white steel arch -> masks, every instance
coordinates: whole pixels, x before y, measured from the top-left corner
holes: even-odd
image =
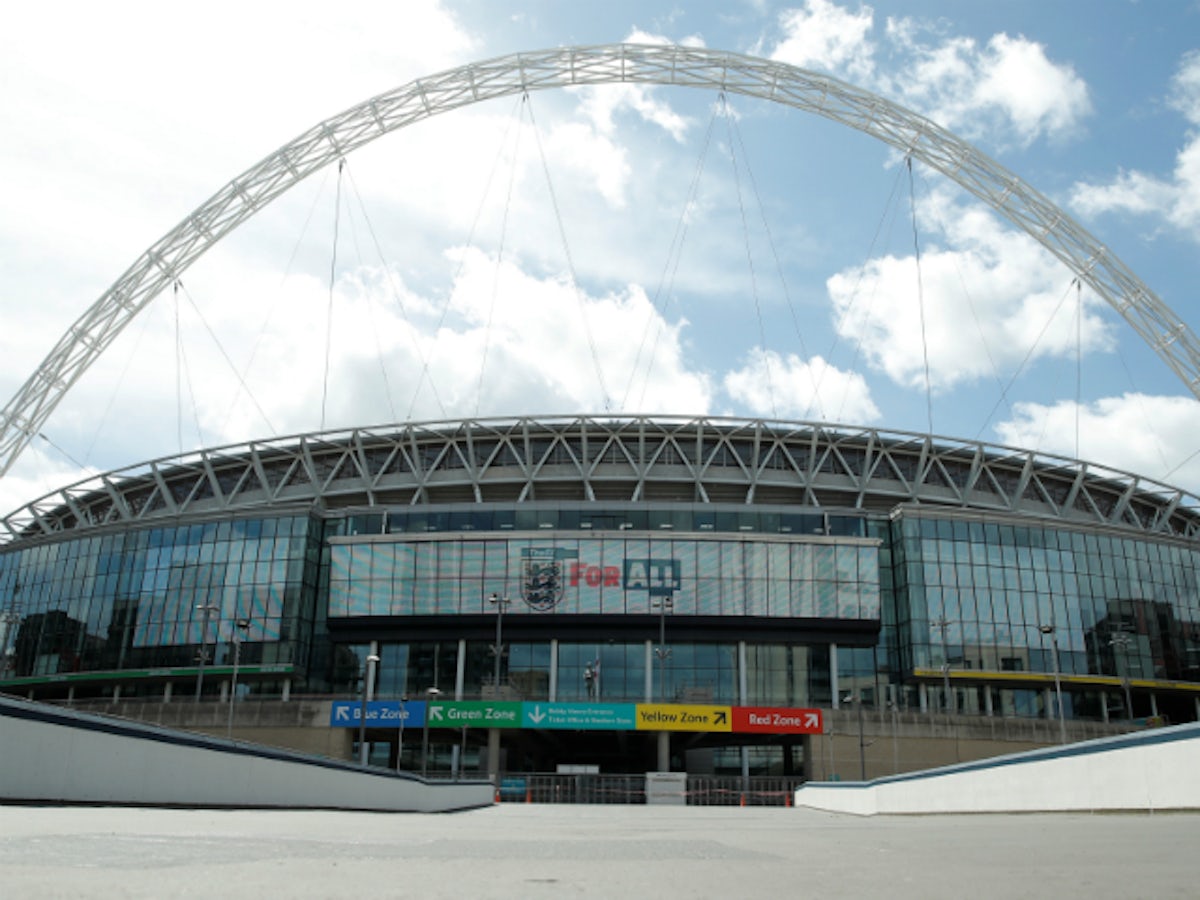
[[[137,313],[174,281],[210,247],[268,203],[320,168],[381,136],[434,115],[482,101],[543,89],[622,82],[695,87],[750,96],[820,115],[870,135],[944,174],[1036,239],[1105,299],[1167,364],[1195,396],[1200,397],[1200,344],[1188,326],[1109,250],[1054,203],[980,151],[928,119],[876,95],[833,78],[774,61],[705,48],[618,44],[519,53],[463,66],[414,81],[370,99],[315,125],[229,182],[147,250],[117,280],[62,336],[43,362],[0,413],[0,476],[7,472],[64,395]]]

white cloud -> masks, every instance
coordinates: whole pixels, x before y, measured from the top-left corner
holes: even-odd
[[[913,18],[888,19],[877,44],[873,8],[861,5],[855,13],[828,0],[806,0],[803,6],[780,14],[781,36],[770,57],[795,65],[827,71],[899,102],[970,138],[985,135],[1002,144],[1008,131],[1016,142],[1026,146],[1042,136],[1060,137],[1072,133],[1092,110],[1087,87],[1070,65],[1050,61],[1043,46],[1020,36],[996,33],[982,47],[973,37],[940,35]]]
[[[871,422],[879,420],[880,412],[871,397],[869,388],[863,376],[857,373],[840,370],[818,356],[806,361],[793,354],[782,356],[774,351],[755,348],[748,356],[742,368],[727,373],[723,380],[724,389],[729,396],[756,415],[774,417],[808,419],[815,417],[832,421]]]
[[[1077,183],[1072,190],[1071,202],[1073,207],[1087,217],[1113,212],[1150,216],[1160,218],[1193,240],[1200,242],[1200,130],[1192,130],[1178,154],[1172,176],[1167,178],[1138,171],[1123,171],[1106,184]],[[1200,52],[1193,52],[1185,57],[1172,83],[1171,104],[1194,126],[1200,126]]]
[[[867,36],[873,27],[873,9],[863,5],[855,14],[827,0],[806,0],[804,7],[782,11],[778,19],[784,36],[771,53],[771,58],[800,67],[822,69],[860,80],[869,79],[874,70],[873,56],[876,49]]]
[[[1128,393],[1117,397],[1105,397],[1077,409],[1075,402],[1064,401],[1053,404],[1021,403],[1014,407],[1013,418],[998,425],[996,429],[1002,443],[1041,450],[1070,457],[1076,457],[1075,435],[1077,417],[1079,438],[1078,457],[1182,487],[1194,493],[1200,491],[1200,455],[1196,455],[1196,436],[1200,431],[1200,404],[1194,398],[1177,396],[1153,396],[1137,393]]]
[[[29,502],[93,474],[94,470],[82,470],[63,460],[57,452],[42,441],[38,441],[30,446],[20,458],[14,468],[0,479],[0,515],[7,515]]]
[[[691,122],[658,97],[653,87],[645,85],[620,83],[616,84],[592,85],[567,90],[578,94],[581,99],[580,109],[599,135],[609,139],[615,132],[617,115],[630,111],[644,121],[663,129],[678,142],[684,141]],[[695,35],[676,42],[666,37],[635,29],[626,36],[624,43],[651,45],[668,45],[676,43],[694,47],[704,47],[703,40]]]
[[[977,206],[964,207],[951,203],[945,193],[936,193],[924,202],[918,216],[925,221],[941,222],[950,245],[945,248],[931,247],[921,253],[919,273],[915,257],[887,256],[871,260],[863,269],[837,273],[826,282],[841,337],[859,343],[869,362],[897,383],[910,388],[924,388],[927,353],[932,389],[943,392],[959,384],[994,378],[1004,381],[1026,358],[1069,357],[1076,349],[1075,304],[1068,271],[1028,235],[1004,229],[991,213]],[[1112,344],[1112,334],[1096,312],[1098,300],[1085,293],[1079,338],[1084,352],[1106,349]]]

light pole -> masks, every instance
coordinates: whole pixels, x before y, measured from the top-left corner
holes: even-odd
[[[865,757],[865,735],[862,696],[861,688],[855,692],[848,695],[844,698],[844,702],[855,704],[857,711],[860,765],[860,780],[866,782]]]
[[[404,729],[406,717],[406,704],[408,700],[407,694],[402,694],[400,702],[399,729],[397,751],[397,772],[402,771],[402,758]]]
[[[1054,675],[1058,712],[1060,739],[1060,743],[1066,744],[1066,736],[1059,661],[1059,651],[1056,633],[1056,627],[1052,625],[1042,625],[1039,629],[1042,634],[1051,636],[1053,651]]]
[[[240,649],[244,634],[250,626],[250,618],[240,618],[235,620],[231,636],[234,646],[234,659],[229,702],[227,733],[227,738],[232,739],[232,732],[234,713],[234,707],[237,697],[237,682],[240,660]]]
[[[943,656],[941,667],[943,679],[944,700],[943,705],[946,712],[951,712],[952,697],[950,685],[949,668],[949,662],[946,639],[946,631],[951,623],[944,616],[931,622],[932,627],[939,629],[941,636],[941,645]],[[957,706],[956,701],[953,706]]]
[[[368,750],[365,738],[366,729],[368,689],[374,673],[374,666],[379,662],[380,656],[372,654],[366,657],[362,670],[362,682],[359,737],[359,747],[360,765],[366,766],[368,762]]]
[[[428,769],[429,737],[429,724],[431,708],[432,703],[441,692],[437,687],[431,687],[426,690],[427,697],[426,710],[423,729],[422,772],[422,778],[427,777]]]
[[[504,608],[512,602],[509,598],[501,598],[497,593],[492,593],[489,598],[489,603],[496,607],[496,638],[491,650],[494,656],[494,680],[493,685],[496,698],[500,697],[501,669],[501,661],[504,650],[502,639],[502,624]]]
[[[666,698],[665,664],[671,655],[671,650],[665,646],[665,618],[667,610],[673,608],[673,596],[668,595],[651,600],[651,607],[657,606],[659,610],[659,647],[654,651],[659,663],[659,689],[660,699],[665,702]]]
[[[207,603],[205,604],[197,604],[195,608],[203,613],[201,641],[201,647],[198,654],[198,669],[195,693],[195,702],[199,703],[201,699],[203,684],[204,671],[208,656],[207,641],[210,616],[213,612],[219,612],[220,608],[214,604]]]
[[[1129,654],[1129,648],[1131,641],[1131,635],[1121,630],[1117,630],[1109,641],[1110,646],[1121,646],[1125,660],[1124,673],[1120,675],[1125,699],[1126,718],[1131,724],[1133,720],[1133,713],[1131,700]]]

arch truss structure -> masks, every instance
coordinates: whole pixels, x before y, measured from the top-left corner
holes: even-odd
[[[624,82],[710,89],[774,102],[828,118],[876,138],[950,178],[1041,243],[1114,308],[1179,377],[1191,393],[1200,399],[1200,344],[1190,329],[1117,257],[1053,202],[971,145],[922,116],[848,83],[786,64],[718,50],[678,46],[617,44],[566,48],[515,54],[467,65],[422,78],[372,98],[315,125],[232,180],[143,253],[65,333],[39,367],[0,413],[0,476],[7,472],[65,394],[138,312],[163,291],[215,243],[284,192],[323,167],[379,137],[432,116],[484,101],[540,90]]]

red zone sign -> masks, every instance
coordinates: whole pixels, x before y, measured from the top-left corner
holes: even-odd
[[[823,732],[822,710],[814,709],[752,707],[736,706],[731,708],[732,718],[731,727],[732,732],[750,733],[793,734],[818,734]]]

